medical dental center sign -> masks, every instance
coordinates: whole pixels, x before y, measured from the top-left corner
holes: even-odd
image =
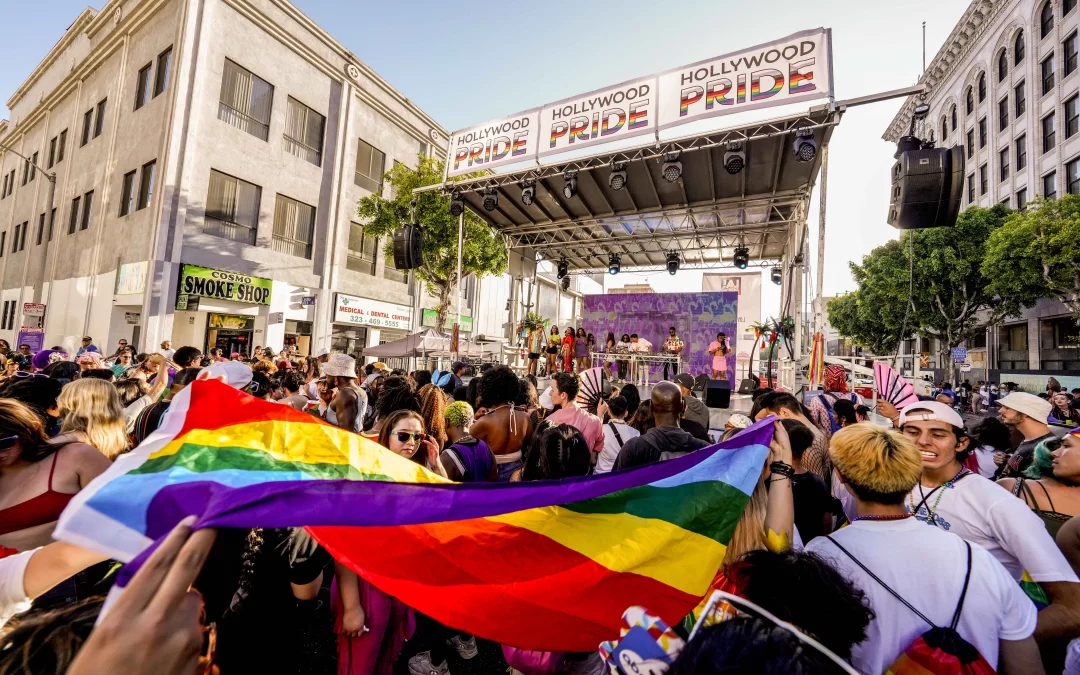
[[[831,30],[820,28],[797,33],[773,42],[630,81],[563,100],[453,133],[447,157],[448,178],[590,146],[652,133],[705,118],[832,96]]]

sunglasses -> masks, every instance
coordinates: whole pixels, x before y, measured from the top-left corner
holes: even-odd
[[[425,438],[425,433],[417,433],[400,431],[396,433],[397,442],[404,443],[412,440],[418,443]]]
[[[15,445],[18,441],[18,435],[13,435],[8,437],[0,438],[0,451],[8,449]]]
[[[43,378],[47,379],[49,377],[41,373],[33,373],[24,371],[16,372],[14,376],[17,378]]]

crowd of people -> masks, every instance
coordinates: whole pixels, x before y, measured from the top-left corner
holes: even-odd
[[[251,358],[165,343],[154,354],[137,353],[123,340],[105,357],[88,335],[73,356],[60,349],[7,351],[0,393],[0,673],[161,673],[246,672],[443,675],[524,669],[521,654],[440,624],[377,588],[329,555],[302,528],[196,532],[182,523],[139,572],[117,606],[95,627],[103,596],[115,579],[116,563],[51,536],[59,515],[74,495],[163,424],[174,396],[201,377],[216,376],[253,396],[291,407],[363,436],[453,481],[467,482],[531,481],[601,474],[670,460],[737,436],[756,421],[776,418],[769,457],[730,540],[713,588],[753,602],[769,614],[744,613],[696,632],[669,670],[673,673],[738,672],[841,673],[836,658],[863,673],[898,672],[896,664],[923,651],[944,650],[1005,673],[1080,673],[1080,602],[1080,431],[1052,433],[1062,411],[1080,409],[1080,391],[1047,390],[1045,397],[1015,391],[993,402],[999,412],[971,429],[943,392],[899,410],[882,400],[876,410],[892,427],[873,423],[864,402],[846,390],[846,378],[833,367],[809,406],[789,392],[757,389],[749,415],[730,414],[723,429],[712,428],[710,412],[693,393],[694,378],[682,372],[642,393],[634,384],[616,384],[591,403],[583,400],[577,344],[590,345],[588,334],[554,331],[536,350],[561,363],[543,388],[533,371],[521,377],[507,366],[452,364],[450,371],[393,369],[323,349],[311,357],[256,347]],[[563,654],[551,672],[603,674],[608,668],[596,652]],[[707,618],[699,605],[682,629]]]

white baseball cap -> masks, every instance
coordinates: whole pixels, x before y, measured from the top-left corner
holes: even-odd
[[[935,401],[920,401],[906,406],[900,414],[899,421],[901,428],[907,421],[916,421],[939,420],[958,428],[964,428],[965,424],[963,418],[953,409],[948,405]]]
[[[1052,405],[1049,401],[1032,394],[1023,392],[1012,392],[997,402],[999,406],[1009,408],[1045,424],[1052,410]]]

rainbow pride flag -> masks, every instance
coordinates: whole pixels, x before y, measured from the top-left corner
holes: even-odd
[[[186,515],[197,515],[196,528],[305,527],[339,560],[381,589],[448,626],[519,648],[577,651],[594,650],[601,641],[618,638],[625,608],[640,604],[674,625],[706,594],[723,559],[728,541],[765,463],[773,427],[760,422],[731,440],[668,462],[599,476],[527,483],[452,483],[375,443],[286,406],[258,400],[217,381],[196,381],[175,398],[161,428],[76,496],[61,517],[55,536],[128,562],[119,579],[128,579],[158,540]]]

